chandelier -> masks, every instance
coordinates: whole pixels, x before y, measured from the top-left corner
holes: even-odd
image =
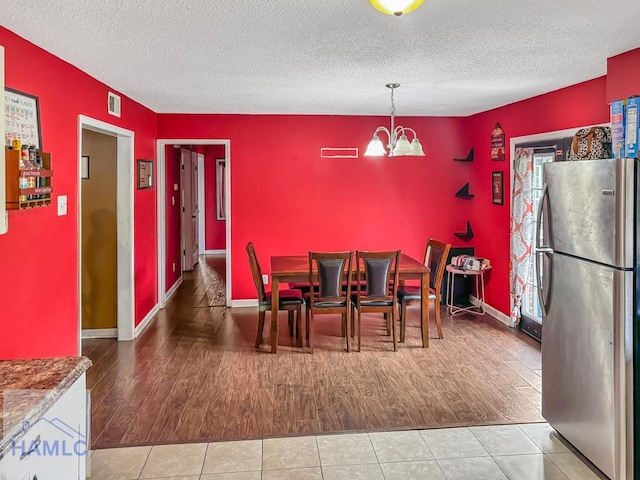
[[[422,4],[424,0],[368,0],[376,9],[385,14],[390,15],[400,16],[406,13],[409,13],[418,8]]]
[[[391,128],[390,130],[383,126],[378,127],[375,131],[372,139],[369,143],[364,155],[367,156],[383,156],[387,154],[384,146],[378,135],[379,132],[386,132],[388,139],[387,147],[389,150],[388,156],[401,156],[405,155],[412,156],[426,156],[414,130],[413,129],[400,126],[395,127],[395,119],[394,90],[401,85],[398,83],[385,84],[387,88],[391,89]],[[409,132],[414,136],[410,143],[405,133]]]

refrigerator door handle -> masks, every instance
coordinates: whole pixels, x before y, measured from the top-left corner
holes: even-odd
[[[548,303],[545,303],[544,293],[542,284],[541,265],[545,255],[553,255],[553,249],[547,246],[540,245],[543,243],[541,238],[542,228],[542,217],[544,208],[548,204],[544,201],[548,199],[548,186],[545,182],[538,207],[536,229],[535,235],[536,269],[536,287],[542,313],[543,317],[546,316],[548,309]]]

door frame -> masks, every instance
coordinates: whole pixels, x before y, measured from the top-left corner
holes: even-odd
[[[157,139],[156,143],[157,153],[157,190],[158,260],[158,291],[159,307],[164,309],[168,296],[166,290],[166,212],[165,204],[166,198],[166,169],[165,146],[170,145],[225,145],[225,155],[226,165],[224,182],[225,186],[226,227],[226,243],[225,247],[226,257],[226,306],[231,307],[231,279],[232,275],[231,267],[231,164],[230,139],[189,139],[185,138],[179,139]],[[202,205],[201,211],[204,211],[204,205]],[[202,184],[199,178],[198,185]],[[179,281],[183,278],[181,273]],[[202,183],[204,187],[204,177]]]
[[[83,129],[111,136],[117,139],[117,182],[116,191],[117,259],[117,337],[118,341],[134,340],[135,316],[134,293],[135,284],[134,267],[134,132],[84,115],[78,115],[77,185],[76,212],[78,252],[78,329],[79,333],[78,350],[81,354],[82,342],[82,190],[81,170],[82,152],[82,133]]]
[[[513,212],[513,203],[512,201],[514,184],[513,180],[514,176],[514,162],[516,145],[528,143],[539,142],[572,136],[580,129],[587,128],[598,125],[605,126],[610,126],[610,122],[605,122],[592,125],[582,126],[547,132],[536,134],[527,135],[510,138],[509,176],[509,207],[510,205],[509,218],[511,219]],[[512,312],[515,306],[514,298],[510,293],[510,307],[509,312]],[[505,323],[509,326],[513,326],[509,317],[505,315],[509,321]],[[511,243],[509,246],[509,255],[511,255]],[[509,284],[509,292],[511,292],[511,285]]]

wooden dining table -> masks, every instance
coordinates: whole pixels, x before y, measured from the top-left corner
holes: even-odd
[[[278,323],[279,287],[281,283],[304,282],[309,280],[309,260],[307,255],[291,255],[289,256],[271,256],[271,265],[272,292],[271,301],[271,330],[270,335],[271,353],[276,353],[278,345]],[[399,266],[399,274],[400,284],[406,280],[419,279],[421,288],[421,322],[422,344],[423,348],[429,348],[429,279],[430,269],[421,262],[405,254],[402,253]],[[356,270],[354,267],[354,280]]]

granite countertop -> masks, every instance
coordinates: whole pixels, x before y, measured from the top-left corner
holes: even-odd
[[[0,410],[2,417],[0,424],[0,460],[11,446],[12,442],[20,439],[27,429],[23,427],[37,422],[43,415],[91,365],[91,361],[85,357],[61,357],[57,358],[0,361]]]

